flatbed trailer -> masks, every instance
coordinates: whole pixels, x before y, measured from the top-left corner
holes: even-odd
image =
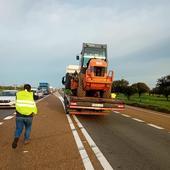
[[[106,115],[114,111],[121,111],[125,109],[125,105],[123,101],[113,99],[94,97],[84,97],[70,96],[65,94],[64,96],[64,100],[66,112],[68,114],[76,114],[93,115]]]

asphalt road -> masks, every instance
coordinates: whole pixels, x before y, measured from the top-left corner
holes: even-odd
[[[4,119],[6,117],[14,113],[15,111],[15,109],[0,109],[0,121]]]
[[[77,116],[84,127],[113,168],[115,170],[170,170],[170,120],[170,116],[152,113],[140,109],[140,112],[138,109],[126,108],[123,115],[119,113],[112,113],[107,116]],[[10,119],[4,121],[1,121],[3,118],[13,113],[15,110],[1,109],[0,112],[0,121],[3,122],[0,127],[0,133],[2,137],[0,141],[0,147],[2,151],[0,154],[1,160],[0,169],[70,169],[84,169],[83,162],[78,151],[82,151],[82,147],[77,147],[73,134],[77,130],[84,145],[90,159],[95,169],[99,170],[101,166],[95,157],[91,149],[96,145],[90,147],[77,126],[74,130],[71,130],[66,116],[64,112],[62,103],[59,99],[52,95],[51,95],[37,104],[38,106],[39,114],[34,117],[33,128],[31,138],[31,143],[28,145],[23,145],[23,137],[22,135],[16,150],[11,150],[11,143],[13,139],[13,135],[15,124],[14,116]],[[159,129],[149,126],[148,122],[156,124],[165,129]],[[131,118],[136,118],[146,121],[144,122],[138,122]],[[125,117],[125,114],[128,114],[132,117]]]
[[[124,117],[119,114],[113,113],[108,116],[77,116],[80,121],[86,129],[97,145],[115,170],[170,170],[170,135],[167,131],[161,130],[151,127],[144,123],[137,122],[130,118]]]

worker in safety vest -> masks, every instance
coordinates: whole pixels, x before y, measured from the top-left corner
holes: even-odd
[[[31,87],[29,84],[25,84],[24,86],[24,90],[17,92],[16,97],[16,125],[15,136],[14,140],[12,144],[12,148],[16,148],[17,146],[18,141],[24,127],[25,127],[24,142],[26,144],[28,144],[30,140],[30,134],[32,126],[32,121],[34,113],[35,114],[37,114],[37,108],[33,97],[33,93],[31,91]]]

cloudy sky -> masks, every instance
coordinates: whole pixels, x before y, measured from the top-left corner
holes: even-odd
[[[38,86],[38,82],[45,81],[49,82],[52,86],[61,87],[61,79],[65,72],[66,66],[70,64],[78,64],[74,57],[81,51],[83,42],[100,43],[106,43],[108,47],[109,68],[114,70],[116,80],[123,78],[129,81],[131,84],[137,82],[144,82],[154,88],[157,79],[170,73],[170,0],[145,0],[141,1],[133,0],[88,0],[84,1],[78,0],[6,0],[0,0],[0,85],[31,83],[34,86]]]

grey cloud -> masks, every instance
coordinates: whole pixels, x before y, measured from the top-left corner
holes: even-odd
[[[5,63],[9,65],[12,69],[5,73],[1,70],[0,77],[5,77],[8,73],[8,78],[11,72],[18,74],[18,65],[20,65],[20,69],[24,70],[25,74],[29,74],[31,81],[36,82],[45,77],[55,85],[60,86],[60,82],[53,79],[56,76],[60,80],[62,74],[64,74],[66,65],[76,63],[75,59],[75,55],[80,52],[82,43],[83,42],[108,43],[109,58],[110,62],[120,65],[119,61],[121,61],[121,65],[125,66],[129,58],[134,59],[137,65],[141,60],[140,56],[145,55],[145,57],[148,52],[150,56],[150,61],[154,55],[154,50],[149,51],[147,50],[157,48],[158,53],[157,58],[162,58],[162,54],[169,56],[168,46],[164,47],[161,46],[170,35],[170,24],[168,22],[170,2],[166,0],[164,2],[157,0],[138,1],[130,0],[122,1],[106,0],[104,4],[102,0],[88,1],[83,1],[73,0],[69,1],[61,0],[57,1],[53,0],[46,0],[28,1],[16,0],[15,2],[11,0],[0,0],[0,19],[1,23],[0,32],[0,56]],[[28,73],[29,69],[24,69],[24,64],[32,60],[31,69],[37,71]],[[125,74],[127,70],[123,70],[117,65],[118,70],[116,70],[118,78]],[[16,82],[11,78],[1,79],[1,81],[9,83]],[[25,78],[21,74],[18,78],[18,83]],[[131,70],[127,76],[129,77],[133,74]],[[0,69],[4,70],[6,66],[2,66]],[[128,69],[135,67],[131,64]],[[116,67],[112,63],[111,66]],[[132,58],[137,56],[137,58]]]

